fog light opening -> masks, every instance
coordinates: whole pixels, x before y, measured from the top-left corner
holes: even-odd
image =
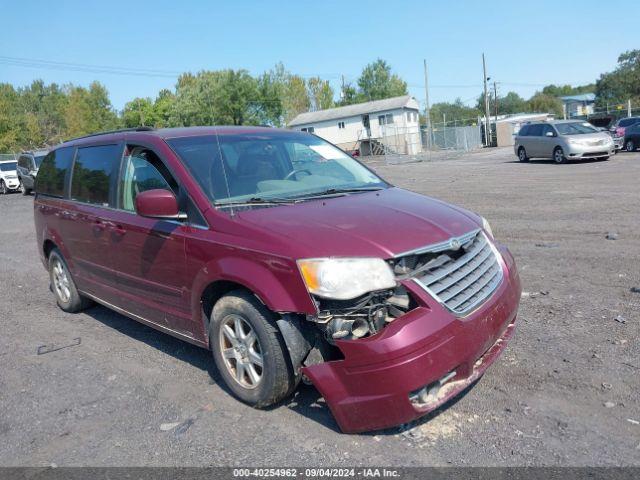
[[[440,379],[416,391],[412,392],[409,396],[410,402],[415,406],[424,406],[430,403],[432,403],[438,400],[438,395],[445,384],[456,376],[456,371],[451,371]]]

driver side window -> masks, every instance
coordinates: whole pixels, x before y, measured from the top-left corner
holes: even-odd
[[[132,153],[125,157],[120,180],[121,208],[127,211],[135,212],[135,197],[140,193],[148,190],[157,189],[165,189],[177,194],[177,184],[171,177],[165,166],[160,160],[152,151],[145,149],[133,147],[129,151]]]

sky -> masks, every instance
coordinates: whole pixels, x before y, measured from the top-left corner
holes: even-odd
[[[390,1],[240,1],[175,0],[94,2],[69,0],[52,2],[0,0],[3,21],[0,30],[0,81],[23,87],[35,79],[63,84],[69,82],[86,86],[96,79],[105,85],[117,110],[134,97],[154,97],[161,88],[174,89],[178,73],[241,67],[257,75],[282,61],[289,71],[308,77],[318,75],[330,81],[338,93],[342,76],[354,84],[364,66],[377,58],[385,59],[408,84],[410,93],[423,104],[425,98],[423,59],[429,64],[430,103],[460,99],[471,105],[482,91],[482,52],[486,55],[488,75],[497,82],[500,95],[512,90],[527,98],[548,83],[579,85],[594,82],[602,72],[614,70],[619,53],[640,47],[640,28],[636,22],[640,15],[639,0],[619,0],[613,5],[601,0],[561,1]]]

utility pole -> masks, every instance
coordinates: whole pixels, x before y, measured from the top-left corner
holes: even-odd
[[[494,90],[495,111],[495,120],[497,123],[498,118],[499,108],[498,101],[497,86],[497,82],[494,80],[493,84]]]
[[[488,90],[487,83],[488,79],[486,71],[486,67],[485,56],[483,52],[482,56],[483,64],[483,75],[484,91],[485,113],[485,138],[486,146],[488,147],[492,144],[491,137],[490,115],[489,104]]]
[[[344,75],[341,75],[341,91],[340,98],[341,96],[341,101],[344,101],[345,99],[345,84]]]
[[[630,117],[632,116],[631,99],[628,99],[627,107],[628,113],[628,117]]]
[[[429,91],[428,84],[428,73],[426,59],[423,59],[424,65],[425,89],[425,116],[427,131],[427,149],[431,151],[432,133],[432,129],[430,115]]]

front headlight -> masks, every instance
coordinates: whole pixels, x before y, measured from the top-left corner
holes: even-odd
[[[482,227],[485,232],[492,238],[494,238],[492,230],[490,225],[486,218],[482,217]]]
[[[309,292],[320,297],[342,300],[347,300],[355,298],[368,292],[392,288],[396,286],[395,277],[389,265],[382,258],[320,258],[298,260],[298,266]]]

